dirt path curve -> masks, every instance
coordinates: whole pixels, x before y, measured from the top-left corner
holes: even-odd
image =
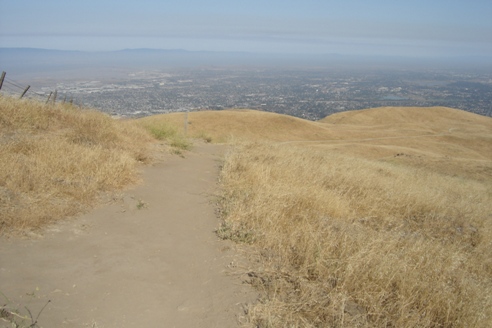
[[[50,227],[42,236],[28,240],[0,240],[0,291],[11,299],[11,306],[28,307],[35,317],[47,300],[51,300],[39,319],[39,326],[44,327],[235,327],[243,304],[255,300],[255,294],[236,277],[225,274],[228,264],[238,259],[232,245],[217,239],[212,231],[219,225],[210,199],[216,185],[219,159],[224,149],[216,145],[198,145],[184,159],[177,156],[167,156],[165,160],[144,169],[144,183],[124,193],[121,200],[111,205],[103,206],[79,218]],[[0,293],[0,305],[7,304]]]

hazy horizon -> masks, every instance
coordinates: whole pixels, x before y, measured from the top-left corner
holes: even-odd
[[[131,49],[124,49],[112,51],[70,51],[55,49],[31,48],[10,48],[0,47],[0,70],[8,72],[9,76],[26,77],[40,77],[65,72],[74,78],[90,75],[99,76],[120,70],[144,69],[148,70],[181,69],[203,67],[222,67],[279,68],[277,69],[300,68],[310,69],[325,68],[349,71],[354,70],[386,70],[391,69],[420,70],[424,69],[478,72],[490,74],[492,70],[492,56],[411,57],[383,55],[348,55],[328,53],[324,54],[299,54],[265,53],[222,51],[192,51],[180,49],[153,49],[149,48]]]
[[[109,51],[140,48],[169,49],[181,49],[189,51],[247,52],[263,54],[276,54],[309,55],[330,54],[372,56],[403,56],[413,58],[451,56],[490,56],[492,52],[492,2],[483,0],[471,2],[460,0],[451,2],[442,0],[433,1],[393,2],[378,0],[362,2],[351,0],[342,2],[309,0],[297,1],[290,0],[284,1],[274,0],[267,2],[253,0],[243,3],[220,0],[199,1],[191,0],[185,3],[178,1],[118,1],[114,0],[77,2],[41,1],[16,1],[0,0],[0,47],[7,48],[27,47],[32,48],[89,51]]]

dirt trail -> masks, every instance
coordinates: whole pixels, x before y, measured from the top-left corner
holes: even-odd
[[[243,305],[255,300],[255,293],[241,282],[241,278],[225,274],[227,266],[238,259],[232,245],[217,239],[213,231],[219,225],[210,199],[216,184],[218,164],[223,148],[215,145],[199,145],[183,159],[177,156],[167,156],[164,160],[144,169],[144,183],[124,193],[122,199],[110,205],[100,207],[79,218],[52,226],[39,237],[28,240],[13,239],[9,240],[0,239],[0,291],[10,298],[14,306],[28,307],[35,317],[47,300],[51,300],[39,319],[40,327],[235,327]],[[0,293],[0,305],[7,303]],[[0,327],[6,323],[0,320]]]

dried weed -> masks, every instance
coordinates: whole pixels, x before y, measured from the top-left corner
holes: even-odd
[[[453,177],[412,167],[353,157],[304,147],[262,143],[250,143],[236,146],[227,156],[221,178],[224,189],[222,208],[225,222],[219,230],[221,237],[253,243],[256,256],[261,259],[254,271],[250,272],[251,283],[264,292],[264,298],[248,311],[249,326],[256,327],[488,327],[492,325],[492,256],[491,187],[490,180],[480,182],[459,177]]]
[[[133,122],[116,120],[102,113],[92,110],[83,110],[61,105],[46,105],[39,102],[0,97],[0,233],[20,231],[27,229],[35,229],[59,219],[78,213],[93,204],[100,192],[116,190],[137,181],[137,163],[150,161],[148,146],[152,138],[147,132]]]

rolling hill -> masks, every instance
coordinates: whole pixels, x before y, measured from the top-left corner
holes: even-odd
[[[189,113],[187,131],[189,136],[210,138],[213,142],[225,142],[232,140],[269,141],[289,143],[301,146],[315,147],[350,155],[408,165],[427,169],[449,175],[459,175],[477,179],[492,179],[492,119],[460,110],[442,107],[416,108],[383,107],[334,114],[316,122],[279,114],[249,110],[202,111]],[[145,124],[160,125],[170,125],[183,132],[186,113],[171,113],[139,119]]]
[[[244,109],[242,110],[202,111],[188,113],[188,136],[194,136],[207,135],[215,142],[227,142],[230,138],[246,140],[281,141],[306,140],[320,140],[337,138],[324,124],[323,124],[285,115]],[[169,124],[183,132],[186,113],[171,113],[142,118],[141,121],[156,125],[163,124]]]
[[[248,267],[251,284],[263,292],[262,299],[248,311],[250,327],[490,327],[492,315],[491,290],[492,257],[490,243],[492,233],[491,208],[492,182],[492,119],[447,108],[375,108],[330,116],[320,122],[301,122],[306,129],[302,135],[293,134],[289,141],[284,130],[281,142],[246,142],[235,145],[225,159],[220,179],[224,192],[222,196],[224,222],[218,231],[220,237],[253,245],[253,267]],[[256,114],[264,118],[259,124],[271,132],[270,140],[276,140],[273,116]],[[313,134],[321,135],[320,129],[327,130],[326,139],[316,139]],[[244,129],[236,132],[235,136],[248,137]]]
[[[171,193],[182,187],[170,183],[178,168],[187,175],[196,169],[184,169],[182,164],[193,157],[194,165],[202,165],[205,159],[197,150],[187,153],[191,142],[184,135],[218,143],[227,143],[229,149],[220,160],[220,176],[210,176],[212,169],[203,170],[208,176],[192,175],[191,184],[209,179],[221,183],[214,202],[220,215],[216,232],[218,237],[244,244],[245,253],[252,257],[245,280],[258,289],[262,297],[248,307],[245,325],[249,327],[313,327],[317,326],[356,327],[490,327],[492,319],[492,246],[492,119],[449,108],[375,108],[332,115],[318,122],[253,110],[232,110],[166,114],[132,120],[116,120],[95,111],[0,97],[0,142],[1,146],[0,169],[0,231],[39,229],[93,205],[101,193],[112,192],[136,181],[140,163],[156,158],[166,165],[153,167]],[[193,236],[203,217],[196,214],[186,225]],[[151,220],[135,220],[136,225],[155,231]],[[152,196],[169,201],[162,193],[162,185],[156,185]],[[170,204],[163,202],[165,206],[154,218],[161,221]],[[183,156],[168,166],[169,152]],[[201,143],[197,149],[222,148]],[[145,202],[138,200],[135,211],[145,208]],[[179,151],[171,151],[166,144],[180,146]]]

